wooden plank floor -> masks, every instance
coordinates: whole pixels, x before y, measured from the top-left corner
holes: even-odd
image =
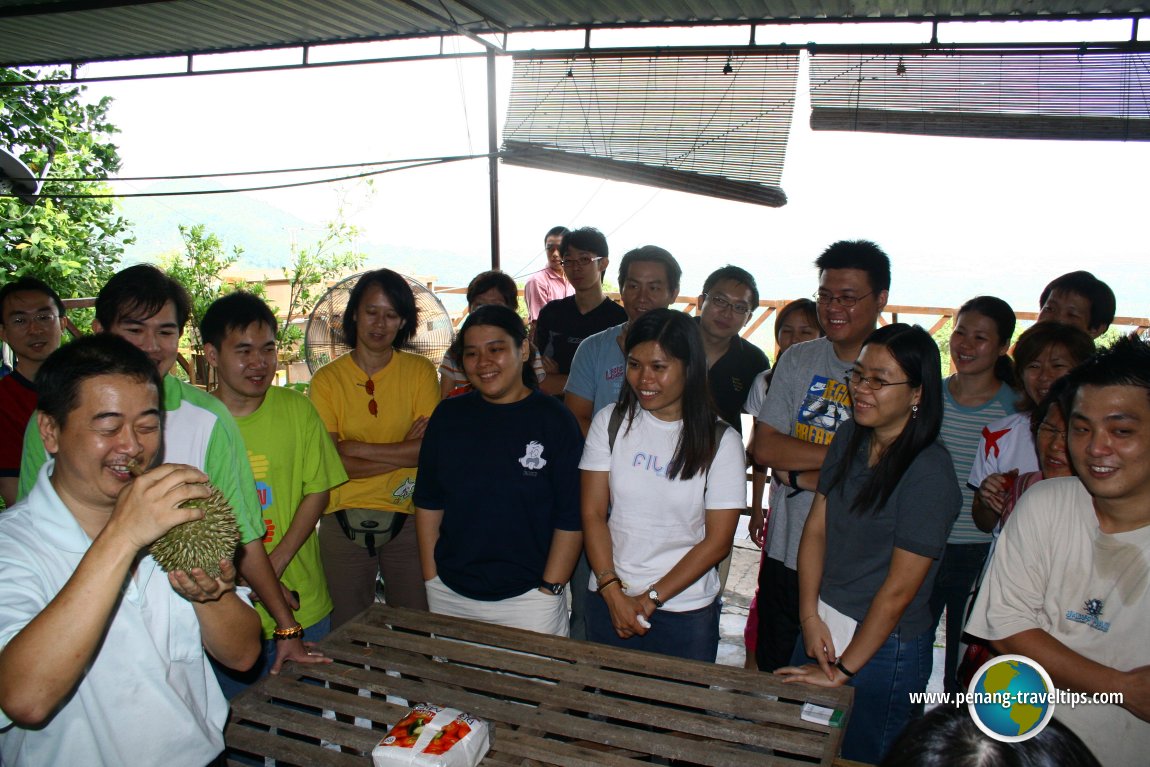
[[[555,765],[563,767],[633,767],[637,761],[710,766],[832,764],[843,731],[803,721],[798,714],[804,701],[849,711],[852,689],[826,690],[782,685],[771,676],[732,667],[664,657],[430,614],[376,605],[326,638],[321,647],[336,662],[325,666],[291,666],[278,676],[267,678],[236,699],[226,735],[229,747],[291,765],[369,765],[372,748],[414,702],[452,706],[488,720],[493,725],[492,748],[483,765]],[[338,719],[324,718],[323,709],[339,713]]]

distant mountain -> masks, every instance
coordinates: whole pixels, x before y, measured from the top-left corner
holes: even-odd
[[[123,199],[123,214],[132,224],[132,233],[137,241],[126,248],[124,262],[153,261],[160,256],[183,247],[178,227],[202,224],[222,241],[229,250],[234,246],[242,247],[241,268],[260,268],[277,269],[288,260],[293,230],[313,227],[313,225],[277,207],[243,194],[200,194],[165,197],[144,197]],[[165,181],[148,187],[143,191],[154,192],[218,189],[222,188],[205,182]]]
[[[202,224],[229,249],[237,245],[243,250],[235,271],[279,277],[290,256],[293,235],[305,244],[317,237],[316,224],[302,219],[278,207],[241,193],[127,198],[123,200],[122,213],[132,224],[131,233],[137,241],[126,248],[123,263],[127,265],[144,261],[154,262],[161,256],[183,248],[178,226]],[[465,286],[483,264],[484,259],[464,258],[459,254],[440,250],[404,247],[362,240],[356,245],[366,257],[366,268],[388,267],[412,276],[434,278],[440,285]],[[154,192],[220,189],[224,187],[201,181],[165,181],[148,187],[143,191]]]

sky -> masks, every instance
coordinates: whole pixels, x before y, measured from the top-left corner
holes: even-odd
[[[1049,279],[1072,269],[1088,268],[1116,289],[1119,315],[1150,316],[1146,179],[1150,177],[1150,144],[960,139],[810,131],[807,89],[800,86],[782,184],[790,202],[776,209],[572,175],[503,166],[499,170],[502,268],[521,279],[545,265],[542,236],[552,225],[594,226],[606,232],[615,261],[629,248],[652,243],[669,249],[684,265],[683,295],[697,295],[707,272],[726,262],[752,270],[764,298],[790,299],[811,294],[818,285],[811,262],[830,242],[845,238],[874,239],[892,256],[891,303],[955,307],[976,294],[998,294],[1020,311],[1037,311],[1038,294]],[[92,84],[88,94],[115,98],[109,116],[120,129],[121,176],[153,176],[310,166],[486,152],[486,64],[480,59],[456,59]],[[361,183],[251,193],[320,227],[332,217],[342,193],[364,240],[424,254],[381,265],[457,284],[490,265],[487,161],[471,160],[378,176],[369,195]],[[298,51],[200,58],[197,68],[286,60]],[[501,124],[510,86],[511,59],[505,57],[498,61],[499,120]],[[123,65],[92,65],[81,70],[88,76],[123,71]],[[146,181],[118,184],[120,191],[146,190]],[[905,29],[868,31],[896,41]],[[546,47],[582,44],[581,32],[573,43],[550,37]],[[662,44],[677,42],[675,31],[661,31]],[[253,179],[224,179],[222,185],[248,185]],[[178,213],[180,197],[163,202]],[[787,31],[799,43],[806,30]]]

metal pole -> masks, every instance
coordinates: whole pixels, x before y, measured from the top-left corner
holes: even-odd
[[[496,101],[496,59],[494,50],[488,50],[487,55],[488,132],[489,138],[489,184],[490,206],[491,269],[500,269],[499,212],[498,183],[498,147]]]

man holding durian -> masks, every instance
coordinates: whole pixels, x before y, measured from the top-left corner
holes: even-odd
[[[53,354],[38,372],[39,410],[35,423],[40,440],[52,456],[38,474],[30,495],[0,517],[0,762],[7,765],[207,765],[221,754],[227,708],[204,651],[231,668],[247,668],[259,654],[260,621],[255,611],[235,589],[236,568],[226,556],[208,567],[162,572],[147,548],[172,528],[203,517],[202,500],[214,494],[206,475],[191,466],[166,464],[147,470],[160,457],[163,443],[162,378],[146,354],[122,338],[103,333],[75,341]],[[218,567],[218,577],[204,572]]]
[[[161,394],[167,429],[162,458],[165,462],[188,464],[205,472],[231,505],[242,536],[235,562],[240,577],[276,621],[276,657],[271,671],[276,674],[286,660],[312,663],[326,661],[320,652],[309,652],[302,642],[303,627],[295,620],[291,595],[281,586],[263,545],[265,530],[247,453],[235,421],[217,399],[169,374],[178,358],[180,340],[191,311],[191,300],[182,285],[151,264],[138,264],[119,271],[103,287],[96,298],[94,331],[107,331],[125,339],[148,355],[163,379]],[[32,423],[26,433],[18,496],[26,498],[47,455]]]

